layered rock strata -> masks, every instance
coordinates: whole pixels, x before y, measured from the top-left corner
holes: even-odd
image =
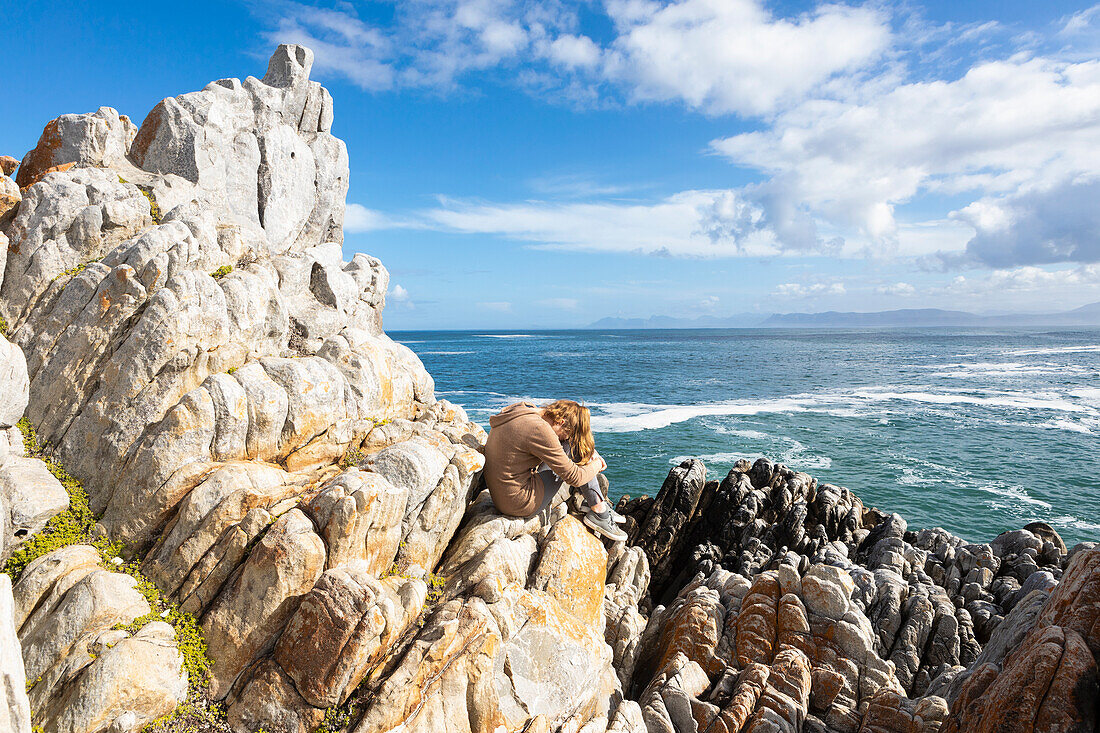
[[[622,499],[617,509],[629,517],[630,540],[646,548],[651,564],[671,569],[659,585],[656,572],[643,608],[656,603],[639,645],[645,650],[634,669],[633,692],[639,698],[649,730],[807,730],[838,733],[861,731],[1040,731],[1095,730],[1099,722],[1096,644],[1098,637],[1096,590],[1100,585],[1100,551],[1093,542],[1068,550],[1051,526],[1039,523],[1000,535],[988,544],[969,544],[941,529],[909,531],[903,518],[863,506],[851,492],[762,459],[750,464],[743,460],[720,481],[708,481],[701,461],[688,461],[673,469],[656,498]]]
[[[16,423],[25,413],[53,458],[82,480],[97,523],[85,538],[31,558],[11,589],[0,579],[0,674],[5,690],[0,722],[24,733],[35,723],[48,733],[136,732],[180,705],[218,703],[230,730],[275,733],[416,731],[618,733],[809,731],[823,733],[1097,729],[1100,548],[1066,548],[1052,528],[1039,522],[976,545],[938,529],[910,531],[903,518],[866,506],[850,492],[764,459],[740,463],[718,482],[694,459],[674,467],[656,496],[622,500],[629,542],[607,545],[587,531],[564,493],[539,517],[500,516],[479,481],[485,432],[459,407],[435,398],[433,381],[414,354],[382,332],[388,273],[378,260],[359,253],[344,262],[341,244],[348,166],[345,145],[331,134],[333,108],[330,94],[309,78],[312,54],[301,46],[280,46],[262,79],[228,79],[159,103],[139,126],[110,108],[56,119],[17,169],[0,157],[0,311],[9,339],[0,339],[0,415],[0,548],[7,559],[69,505],[65,490],[42,462],[26,455]],[[198,618],[214,665],[203,680],[187,675],[179,633],[160,618],[133,567],[155,585],[158,603]],[[130,565],[104,560],[107,542],[121,542]]]

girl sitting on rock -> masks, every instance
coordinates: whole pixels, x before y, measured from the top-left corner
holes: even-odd
[[[546,509],[564,484],[579,489],[587,504],[583,519],[586,525],[597,533],[614,541],[626,540],[626,534],[615,524],[623,518],[613,511],[600,490],[597,475],[606,468],[606,463],[595,450],[588,408],[570,400],[559,400],[540,408],[525,402],[512,404],[490,419],[490,430],[484,451],[486,459],[484,476],[495,506],[504,514],[530,518]]]

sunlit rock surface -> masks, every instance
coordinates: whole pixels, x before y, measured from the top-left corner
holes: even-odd
[[[66,491],[41,461],[25,455],[17,420],[28,417],[45,449],[86,486],[99,540],[117,542],[163,598],[199,619],[214,664],[207,681],[188,679],[175,629],[157,617],[135,580],[86,543],[61,546],[29,563],[11,590],[0,580],[0,678],[6,687],[0,722],[17,731],[135,732],[183,703],[219,702],[222,730],[310,733],[319,727],[356,733],[508,731],[586,733],[1047,731],[1096,730],[1100,644],[1100,548],[1067,548],[1052,528],[1039,522],[974,545],[939,529],[910,530],[904,518],[865,505],[849,491],[764,459],[742,463],[715,481],[698,459],[674,467],[655,496],[622,499],[628,542],[608,544],[587,531],[565,490],[539,518],[500,516],[482,485],[484,431],[458,406],[436,399],[432,380],[416,356],[382,330],[388,274],[378,259],[341,250],[349,157],[332,133],[333,99],[310,75],[313,54],[302,46],[279,46],[262,78],[228,79],[159,103],[138,126],[108,107],[51,121],[12,179],[14,159],[0,158],[0,364],[0,547],[6,559],[69,504]]]

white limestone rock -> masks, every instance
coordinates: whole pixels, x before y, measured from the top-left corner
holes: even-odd
[[[104,637],[94,646],[97,656],[76,678],[66,684],[64,692],[38,713],[44,729],[70,731],[74,733],[98,733],[107,729],[121,733],[138,733],[150,722],[171,712],[187,698],[188,679],[183,667],[183,658],[177,647],[174,629],[165,622],[153,621],[145,625],[133,636],[109,641]]]
[[[26,679],[20,644],[17,635],[14,620],[14,602],[10,577],[5,574],[0,574],[0,691],[3,695],[0,699],[0,730],[9,731],[13,733],[31,733],[31,716],[29,703],[26,691]]]
[[[152,189],[165,212],[198,196],[223,209],[227,221],[263,230],[272,252],[297,251],[328,241],[342,242],[344,203],[348,182],[348,162],[345,144],[328,134],[329,124],[320,114],[328,93],[308,78],[314,55],[305,47],[282,45],[275,51],[264,79],[228,79],[210,83],[205,89],[161,101],[144,121],[129,152],[132,161],[142,170],[160,175]]]
[[[49,174],[26,190],[14,220],[6,231],[9,241],[3,286],[0,290],[0,314],[7,319],[11,328],[17,328],[47,291],[54,298],[68,283],[76,269],[104,256],[120,243],[152,224],[149,203],[136,186],[120,182],[118,174],[105,169],[79,168]],[[17,340],[25,348],[32,340],[28,338]]]
[[[225,699],[238,677],[293,614],[303,595],[312,588],[324,570],[325,550],[322,540],[314,533],[312,523],[299,509],[293,509],[280,518],[267,532],[256,546],[236,577],[224,590],[201,619],[210,653],[217,663],[212,670],[212,693],[216,699]]]
[[[49,520],[67,509],[69,505],[69,496],[65,489],[41,460],[10,455],[0,466],[0,504],[4,509],[5,514],[0,520],[0,526],[4,526],[4,533],[0,540],[0,561],[4,561],[26,541],[43,529]]]
[[[62,115],[47,125],[35,149],[27,153],[20,165],[17,181],[21,187],[26,187],[38,180],[48,169],[65,164],[71,164],[77,167],[106,167],[124,162],[127,154],[137,132],[137,128],[128,117],[109,107],[101,107],[95,113]]]
[[[29,398],[29,381],[26,360],[21,349],[0,334],[0,393],[4,398],[0,402],[0,430],[15,426],[25,411]]]

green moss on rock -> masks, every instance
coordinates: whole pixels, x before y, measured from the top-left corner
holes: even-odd
[[[137,580],[137,589],[149,604],[151,612],[127,625],[118,626],[133,634],[150,621],[163,620],[174,628],[178,647],[183,659],[183,667],[188,676],[192,704],[202,699],[209,683],[209,669],[211,665],[201,628],[194,616],[179,609],[176,605],[165,600],[157,587],[140,572],[139,561],[121,562],[122,543],[113,542],[93,531],[97,520],[89,505],[87,494],[81,482],[70,474],[40,443],[35,429],[25,417],[18,421],[27,455],[41,460],[69,493],[69,508],[49,521],[41,532],[27,540],[12,556],[2,570],[16,582],[29,564],[41,556],[60,548],[76,544],[86,544],[96,547],[100,554],[102,567],[112,571],[129,574]]]

